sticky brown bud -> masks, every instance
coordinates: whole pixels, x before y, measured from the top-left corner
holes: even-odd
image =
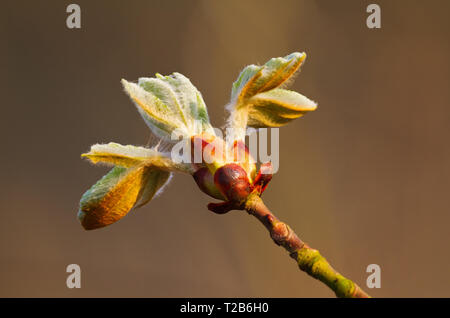
[[[244,202],[252,191],[252,186],[248,178],[247,172],[238,164],[230,163],[232,164],[227,164],[221,167],[215,172],[214,177],[214,182],[216,186],[225,197],[230,201],[236,204],[240,204]]]

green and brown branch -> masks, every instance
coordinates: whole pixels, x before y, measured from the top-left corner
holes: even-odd
[[[244,206],[245,210],[250,214],[254,216],[266,227],[269,232],[271,237],[276,244],[283,247],[289,252],[291,257],[296,261],[300,269],[312,277],[321,281],[334,291],[337,297],[352,298],[370,298],[370,296],[365,292],[354,282],[337,272],[319,252],[319,251],[312,248],[302,241],[288,225],[278,219],[267,207],[258,194],[251,194],[248,198]]]

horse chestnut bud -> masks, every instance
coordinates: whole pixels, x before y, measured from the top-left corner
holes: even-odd
[[[247,172],[239,165],[234,163],[230,163],[223,166],[217,169],[214,175],[214,182],[216,186],[225,197],[231,202],[237,204],[241,204],[247,199],[248,195],[252,192],[253,188],[248,178]]]

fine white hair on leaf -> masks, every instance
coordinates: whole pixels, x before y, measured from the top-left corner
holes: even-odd
[[[156,193],[155,193],[153,198],[155,198],[162,194],[164,192],[171,182],[173,178],[173,173],[170,173],[170,174],[166,182],[158,189]]]
[[[173,142],[171,136],[174,131],[181,132],[184,136],[189,137],[212,129],[205,104],[201,94],[191,82],[188,78],[179,73],[174,73],[168,77],[157,73],[155,78],[142,77],[138,79],[138,84],[132,83],[122,79],[122,83],[126,92],[135,104],[139,112],[153,133],[157,136],[164,139],[169,142]]]
[[[244,133],[247,126],[248,116],[248,110],[245,108],[240,109],[236,109],[235,104],[234,104],[230,102],[226,107],[230,114],[227,120],[227,126],[232,128],[236,131],[234,135],[236,140],[243,140],[245,137],[245,132],[243,135],[243,131]]]
[[[147,182],[145,186],[141,192],[141,196],[134,206],[136,209],[146,204],[155,198],[160,195],[167,186],[171,180],[173,175],[172,173],[165,171],[159,171],[154,169],[149,172]]]
[[[122,83],[125,90],[135,104],[137,109],[153,133],[161,138],[165,138],[166,140],[170,140],[170,133],[176,129],[185,130],[186,126],[181,122],[176,114],[156,96],[148,92],[143,88],[136,84],[122,79]]]
[[[170,143],[164,140],[165,139],[160,139],[156,141],[158,142],[150,142],[150,139],[149,142],[149,146],[153,144],[153,145],[151,148],[165,155],[170,153],[171,150],[173,146],[173,143]],[[154,136],[152,136],[155,138],[158,138]]]
[[[107,144],[96,144],[92,146],[90,152],[94,154],[97,153],[106,153],[119,155],[131,157],[143,157],[141,158],[156,156],[161,155],[161,153],[154,149],[135,146],[133,145],[123,145],[116,143],[111,142]]]
[[[259,128],[264,127],[280,127],[310,111],[314,110],[317,106],[316,104],[302,95],[295,92],[286,90],[280,88],[286,86],[288,82],[292,81],[294,74],[296,74],[306,57],[305,53],[294,52],[284,57],[272,58],[262,66],[252,65],[245,67],[233,84],[230,103],[225,107],[230,114],[227,122],[229,127],[243,131],[247,126]],[[234,135],[238,139],[242,139],[246,136],[240,133]]]
[[[174,171],[192,174],[193,170],[192,166],[188,163],[177,163],[172,160],[170,152],[162,151],[155,147],[151,148],[147,148],[129,145],[126,146],[115,143],[111,143],[107,144],[96,144],[92,146],[90,152],[81,155],[85,157],[95,164],[100,163],[108,165],[115,165],[129,168],[137,166],[143,166],[154,167],[166,171]]]

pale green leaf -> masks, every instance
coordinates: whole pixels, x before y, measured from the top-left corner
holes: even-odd
[[[256,78],[261,76],[263,74],[259,71],[263,68],[263,66],[251,65],[247,65],[239,75],[237,80],[233,83],[232,88],[232,92],[231,96],[232,100],[236,101],[243,98],[246,94],[249,88]]]
[[[82,157],[89,159],[93,164],[102,163],[109,165],[117,165],[128,168],[140,165],[157,167],[162,170],[182,172],[191,174],[193,173],[191,165],[187,163],[176,163],[172,161],[168,152],[161,152],[154,148],[146,148],[129,145],[125,146],[115,143],[109,143],[107,144],[97,144],[93,145],[88,153],[82,154]]]
[[[284,125],[293,120],[302,116],[307,112],[315,110],[317,106],[317,104],[304,96],[296,92],[283,89],[274,89],[269,91],[257,94],[248,100],[248,126],[257,128],[266,127],[279,127]]]
[[[155,196],[160,192],[167,183],[169,183],[172,176],[172,174],[166,171],[161,170],[157,169],[150,169],[148,172],[148,180],[146,184],[143,188],[140,194],[140,197],[135,206],[135,208],[141,207],[149,202]]]
[[[277,127],[282,126],[294,119],[301,116],[306,112],[316,109],[316,104],[305,97],[297,93],[280,89],[279,87],[288,81],[300,67],[306,57],[306,53],[300,53],[296,52],[287,56],[270,59],[267,63],[262,66],[251,65],[246,67],[241,73],[238,78],[233,84],[232,91],[231,102],[227,107],[230,113],[228,125],[236,131],[235,138],[243,140],[246,126],[257,127]]]
[[[183,123],[174,115],[172,110],[153,94],[146,91],[141,87],[134,83],[128,82],[125,80],[121,80],[125,90],[133,101],[134,101],[139,112],[153,133],[159,137],[169,140],[172,132],[178,128],[184,127]]]
[[[233,83],[232,94],[232,100],[238,108],[245,105],[245,100],[261,92],[265,92],[278,87],[288,80],[299,68],[306,57],[306,53],[301,53],[295,52],[285,57],[271,58],[265,65],[261,66],[251,65],[246,67],[239,76],[237,81]]]
[[[85,229],[88,230],[99,228],[109,225],[121,219],[135,206],[140,206],[150,201],[157,191],[161,189],[167,182],[170,176],[170,172],[160,170],[154,167],[139,166],[131,168],[127,168],[116,166],[107,174],[95,184],[87,191],[83,195],[80,202],[80,209],[78,213],[78,218]]]
[[[212,128],[210,124],[206,106],[200,93],[192,83],[184,76],[178,73],[174,73],[170,76],[163,76],[157,73],[155,78],[140,78],[138,84],[130,83],[123,79],[122,82],[126,92],[135,103],[140,113],[150,128],[156,135],[171,142],[171,134],[176,130],[189,137],[196,134],[206,131],[211,132]]]

